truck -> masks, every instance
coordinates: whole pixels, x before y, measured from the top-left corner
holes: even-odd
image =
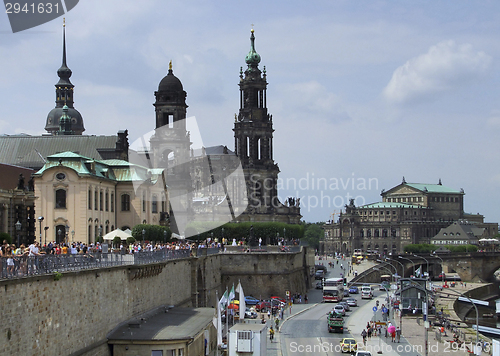
[[[327,315],[327,319],[328,329],[329,333],[336,332],[344,333],[343,332],[343,330],[344,320],[341,314],[336,313],[332,311]]]

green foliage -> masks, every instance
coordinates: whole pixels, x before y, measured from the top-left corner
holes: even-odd
[[[305,226],[305,230],[303,239],[307,242],[309,246],[315,249],[319,249],[319,243],[320,239],[324,236],[324,232],[321,226],[324,225],[324,222],[319,222],[315,223],[306,223]]]
[[[127,246],[128,245],[132,244],[136,241],[134,237],[130,236],[132,237],[127,237],[126,242]]]
[[[113,245],[117,247],[119,247],[121,243],[121,238],[119,236],[115,236],[113,240]]]
[[[4,232],[0,232],[0,241],[3,245],[3,241],[6,240],[8,244],[10,244],[12,243],[12,239],[10,235],[9,234]]]
[[[53,277],[54,281],[57,281],[61,279],[63,275],[61,274],[63,273],[58,272],[54,272],[54,276]]]
[[[446,245],[446,248],[450,250],[450,252],[460,253],[469,252],[477,252],[478,248],[476,245],[472,245],[468,244],[469,245]]]
[[[247,242],[250,234],[250,229],[253,225],[254,234],[257,239],[262,238],[264,245],[269,237],[271,244],[277,244],[277,237],[281,238],[285,235],[285,239],[301,239],[304,235],[304,225],[289,224],[278,222],[244,222],[236,223],[230,222],[218,227],[218,222],[191,222],[186,229],[186,235],[196,234],[188,238],[195,240],[204,240],[210,237],[221,239],[223,236],[231,242],[233,238],[239,241],[243,239]],[[225,231],[222,233],[222,228]]]
[[[430,253],[438,248],[436,247],[438,246],[431,244],[411,244],[404,247],[404,252],[413,254],[414,253]]]
[[[132,230],[132,235],[136,241],[143,242],[143,236],[142,231],[145,231],[144,237],[144,241],[149,241],[158,242],[162,243],[171,241],[171,237],[172,233],[170,228],[158,225],[138,224]]]

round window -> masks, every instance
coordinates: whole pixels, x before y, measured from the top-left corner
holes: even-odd
[[[63,173],[58,173],[57,175],[56,173],[56,178],[59,180],[64,180],[65,178],[65,174]]]

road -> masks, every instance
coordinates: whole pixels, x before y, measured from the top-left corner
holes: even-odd
[[[342,333],[329,333],[327,328],[326,317],[327,314],[337,303],[321,303],[322,297],[322,290],[310,291],[309,298],[309,303],[320,303],[288,320],[282,327],[280,335],[281,345],[283,356],[310,356],[317,355],[322,356],[341,355],[339,345],[342,338],[351,336],[347,330]],[[328,270],[326,278],[340,277],[341,270],[340,263],[333,268],[328,268]],[[345,320],[345,324],[347,324],[347,320],[356,308],[351,308],[351,311],[347,313]],[[362,303],[359,294],[351,296],[358,299],[358,303]],[[347,262],[343,261],[344,265],[347,266]]]

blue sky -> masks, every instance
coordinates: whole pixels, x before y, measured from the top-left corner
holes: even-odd
[[[239,110],[239,70],[249,49],[250,27],[254,24],[257,51],[262,57],[260,67],[266,66],[268,78],[268,107],[275,125],[274,157],[281,170],[280,197],[300,196],[304,219],[308,221],[327,221],[348,202],[348,194],[357,198],[357,205],[379,201],[380,191],[398,185],[404,176],[408,182],[437,183],[440,177],[444,185],[465,191],[465,211],[472,213],[482,213],[489,222],[499,222],[500,165],[497,145],[500,132],[499,74],[500,42],[500,4],[496,1],[274,1],[270,2],[129,0],[84,0],[67,14],[67,62],[73,73],[71,80],[75,87],[75,107],[83,116],[87,134],[114,134],[121,129],[128,129],[131,141],[154,128],[154,92],[172,60],[175,75],[181,80],[187,93],[188,115],[196,117],[205,146],[223,144],[234,150],[233,126],[234,114]],[[0,134],[44,134],[46,114],[54,107],[56,72],[61,63],[62,18],[12,35],[6,14],[0,16]],[[312,189],[313,179],[328,182],[327,188]]]

